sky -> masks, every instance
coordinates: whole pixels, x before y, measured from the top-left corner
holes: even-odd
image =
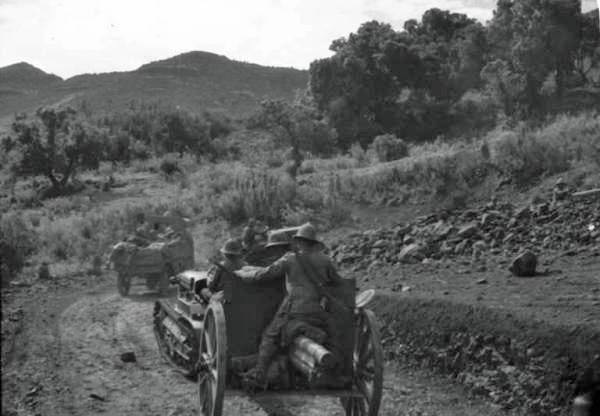
[[[332,40],[343,37],[357,30],[361,23],[374,19],[392,24],[395,29],[401,29],[405,20],[421,17],[425,10],[436,7],[466,14],[484,22],[490,19],[496,0],[0,0],[0,67],[24,61],[67,79],[75,74],[134,70],[143,64],[194,50],[201,50],[224,55],[232,59],[267,65],[306,69],[314,59],[330,56],[329,46]],[[583,0],[584,11],[597,7],[596,0]]]

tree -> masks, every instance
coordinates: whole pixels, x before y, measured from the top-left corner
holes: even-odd
[[[541,108],[540,89],[550,74],[554,74],[556,81],[556,93],[559,97],[563,94],[565,77],[572,71],[580,39],[580,0],[521,0],[513,2],[506,0],[500,0],[488,31],[488,39],[492,45],[493,57],[507,62],[510,71],[524,78],[525,86],[521,104],[524,109],[524,115],[529,115]]]
[[[303,151],[320,154],[330,153],[334,146],[335,133],[320,117],[309,98],[303,97],[298,97],[295,102],[291,104],[283,100],[266,100],[261,103],[261,107],[251,119],[249,123],[251,128],[263,128],[272,131],[282,143],[288,144],[291,148],[291,154],[292,164],[289,170],[290,175],[295,178],[303,160]]]
[[[76,118],[76,111],[70,108],[59,109],[49,108],[41,108],[37,110],[35,119],[30,119],[24,115],[17,116],[11,127],[12,134],[4,144],[5,150],[11,153],[11,170],[15,175],[24,176],[32,176],[43,175],[50,180],[53,190],[59,193],[64,190],[69,180],[78,168],[97,166],[101,156],[101,147],[95,135],[91,133],[92,128]]]
[[[589,82],[588,78],[588,74],[593,68],[597,68],[600,64],[600,33],[599,10],[594,10],[580,16],[581,38],[580,44],[576,52],[575,67],[583,83]]]

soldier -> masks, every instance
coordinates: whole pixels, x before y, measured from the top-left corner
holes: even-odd
[[[283,232],[272,232],[268,237],[267,243],[265,247],[265,264],[270,264],[274,262],[288,252],[291,251],[291,242],[289,237],[287,233]]]
[[[251,249],[255,242],[256,229],[255,231],[256,222],[254,218],[249,218],[247,225],[243,230],[242,235],[242,244],[244,249],[248,251]]]
[[[291,250],[291,241],[286,232],[274,232],[269,235],[266,245],[261,243],[261,249],[251,252],[246,255],[246,259],[249,264],[256,266],[267,266],[275,261]]]
[[[150,225],[143,213],[141,213],[136,216],[136,219],[139,225],[135,228],[135,233],[126,238],[126,241],[131,242],[141,247],[146,246],[155,240],[156,240],[157,236],[156,230]]]
[[[240,242],[235,239],[228,239],[220,250],[224,257],[224,260],[209,269],[207,277],[207,286],[211,293],[212,294],[223,290],[223,273],[230,273],[243,267],[245,263],[243,259],[242,248]]]
[[[310,224],[305,224],[299,228],[294,237],[298,251],[287,253],[268,267],[248,267],[235,273],[244,280],[254,282],[285,277],[286,295],[274,318],[264,331],[259,349],[256,367],[245,374],[245,381],[252,387],[264,387],[266,382],[266,373],[271,360],[280,347],[285,348],[299,335],[304,335],[320,343],[337,338],[335,330],[329,323],[327,315],[328,303],[335,300],[326,295],[326,288],[337,284],[342,280],[331,260],[318,249],[321,245],[317,237],[315,228]]]

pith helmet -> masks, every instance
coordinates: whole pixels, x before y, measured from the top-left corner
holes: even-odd
[[[242,249],[241,244],[238,240],[234,239],[228,239],[220,250],[222,254],[234,255],[238,255],[238,256],[242,254]]]
[[[267,248],[269,247],[286,245],[290,245],[290,240],[287,233],[283,232],[275,232],[270,234],[269,234],[267,243],[265,247]]]
[[[293,237],[298,239],[302,239],[311,241],[316,242],[320,242],[317,238],[317,233],[315,228],[312,224],[308,223],[307,223],[301,226],[300,226],[300,227],[296,233]]]

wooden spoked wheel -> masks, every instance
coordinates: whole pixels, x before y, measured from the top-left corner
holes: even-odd
[[[372,311],[360,309],[357,316],[353,355],[353,391],[359,393],[358,397],[341,398],[347,416],[377,416],[381,400],[383,381],[383,352],[381,344],[380,335],[375,316]]]
[[[118,272],[117,279],[117,287],[118,291],[121,296],[127,296],[129,292],[131,283],[131,276],[128,275],[124,272]]]
[[[198,365],[199,415],[202,416],[221,416],[223,405],[227,365],[227,345],[225,319],[223,307],[220,302],[211,302],[205,314],[202,334],[200,340],[200,345]]]

